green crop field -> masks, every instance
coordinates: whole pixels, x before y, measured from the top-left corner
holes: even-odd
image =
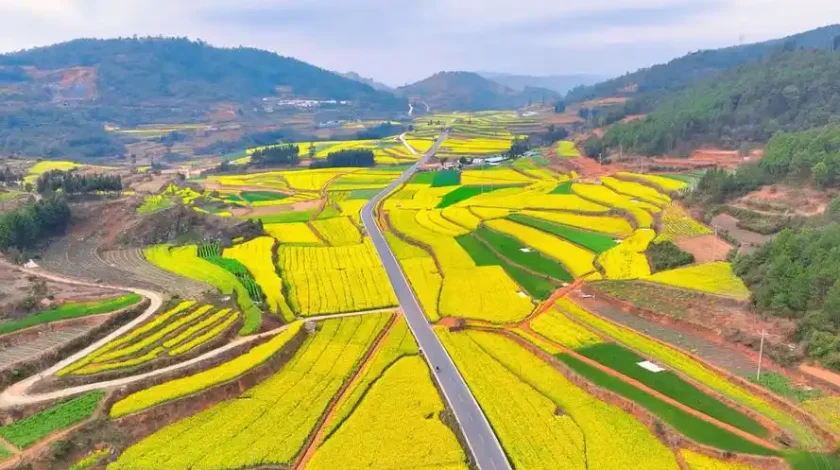
[[[241,198],[250,203],[261,201],[268,201],[281,200],[290,197],[286,194],[264,191],[243,191],[241,194]]]
[[[566,181],[557,185],[549,194],[564,194],[569,195],[574,194],[571,189],[572,181]]]
[[[595,384],[618,394],[641,405],[687,437],[703,444],[729,451],[760,455],[775,455],[773,451],[753,443],[690,414],[647,393],[619,379],[589,365],[576,358],[562,352],[556,356],[576,372]]]
[[[445,170],[436,172],[432,181],[431,184],[432,187],[438,187],[455,186],[460,183],[461,175],[460,171],[450,170]]]
[[[596,253],[601,253],[616,246],[614,239],[606,235],[580,230],[527,216],[518,214],[509,215],[510,220],[556,235],[580,246]]]
[[[602,343],[578,350],[579,353],[636,380],[649,387],[694,409],[723,422],[754,435],[765,438],[769,432],[753,419],[704,393],[671,371],[666,370],[656,373],[643,368],[638,365],[644,358],[625,348],[614,343]]]
[[[101,391],[94,391],[52,407],[23,419],[4,426],[0,430],[0,436],[19,448],[24,449],[29,447],[50,434],[84,420],[91,416],[105,394]]]
[[[480,227],[475,231],[476,235],[490,245],[493,249],[513,262],[533,271],[537,272],[561,281],[572,282],[573,278],[568,272],[562,264],[544,255],[538,251],[530,249],[513,237],[499,233],[484,227]]]
[[[494,190],[501,189],[509,186],[462,186],[444,195],[437,207],[438,208],[445,208],[457,203],[478,195],[494,191]]]
[[[142,298],[138,295],[133,293],[117,297],[93,302],[77,303],[69,303],[53,308],[41,311],[23,318],[7,322],[0,324],[0,334],[8,333],[44,323],[81,317],[91,315],[113,312],[138,303]]]

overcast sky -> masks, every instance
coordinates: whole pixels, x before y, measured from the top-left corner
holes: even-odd
[[[0,0],[0,51],[5,52],[83,37],[109,37],[139,35],[189,36],[220,46],[246,45],[266,49],[337,71],[354,71],[395,86],[414,81],[441,70],[474,70],[529,74],[563,74],[582,73],[611,76],[697,50],[775,38],[840,21],[840,0],[831,0],[349,0]]]

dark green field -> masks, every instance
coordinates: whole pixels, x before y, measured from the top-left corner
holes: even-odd
[[[767,437],[768,431],[753,419],[706,394],[671,371],[664,371],[656,373],[643,368],[638,365],[644,358],[625,348],[614,343],[605,343],[590,346],[577,351],[581,354],[642,383],[647,386],[685,405],[744,431],[759,437]]]
[[[513,262],[531,270],[561,281],[570,282],[574,280],[562,264],[550,258],[535,250],[527,251],[522,251],[526,246],[513,237],[499,233],[484,227],[479,227],[474,233],[491,246],[496,251]]]
[[[498,189],[501,189],[508,186],[462,186],[444,195],[437,207],[438,208],[445,208],[457,203],[463,201],[480,194],[491,192]]]
[[[117,297],[98,301],[81,303],[69,303],[33,314],[23,318],[6,322],[0,324],[0,334],[8,333],[30,327],[36,325],[54,321],[63,320],[116,311],[137,303],[142,299],[139,295],[133,293]]]
[[[573,194],[571,189],[572,181],[567,181],[559,184],[548,194]]]
[[[241,194],[241,198],[251,203],[255,202],[266,201],[281,200],[286,198],[290,196],[285,194],[265,191],[242,191]]]
[[[439,187],[454,186],[460,184],[460,179],[461,175],[459,171],[451,170],[446,170],[442,171],[435,172],[431,185],[433,187]]]
[[[619,379],[591,366],[567,354],[563,353],[555,356],[576,372],[598,386],[605,388],[639,404],[687,437],[697,442],[728,451],[759,455],[777,455],[774,451],[753,443],[683,411]]]

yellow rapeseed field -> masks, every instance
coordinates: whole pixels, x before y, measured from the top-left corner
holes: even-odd
[[[651,271],[647,258],[644,253],[650,243],[656,235],[652,229],[638,229],[630,236],[614,247],[600,254],[598,258],[598,262],[604,272],[607,279],[634,279],[649,276]]]
[[[279,314],[287,321],[291,321],[295,318],[282,291],[282,281],[277,273],[277,269],[273,262],[273,254],[275,239],[271,237],[258,237],[246,242],[224,249],[223,256],[228,258],[235,259],[245,266],[252,275],[266,297],[266,303],[272,313]]]
[[[500,266],[482,266],[468,269],[454,270],[445,273],[440,299],[440,315],[475,319],[498,323],[510,323],[523,320],[533,310],[534,306],[529,297],[521,293],[520,288]]]
[[[691,470],[759,470],[754,467],[747,465],[734,462],[729,462],[716,459],[685,449],[681,449],[680,453]]]
[[[307,223],[303,222],[294,222],[290,223],[281,223],[265,224],[264,227],[265,232],[282,243],[287,244],[318,245],[323,245],[322,241]]]
[[[591,184],[575,183],[571,186],[573,192],[588,200],[611,207],[614,207],[628,213],[634,218],[637,228],[650,228],[653,223],[653,217],[651,214],[660,210],[657,206],[641,201],[635,201],[631,198],[617,193],[605,186]]]
[[[679,191],[688,187],[688,184],[683,181],[658,175],[633,173],[629,172],[617,172],[616,174],[627,178],[645,181],[658,187],[665,191],[672,192]]]
[[[537,229],[503,219],[487,221],[487,226],[494,230],[510,235],[518,239],[523,243],[539,251],[560,261],[574,277],[580,277],[595,270],[594,263],[595,257],[593,253],[567,241]]]
[[[569,212],[553,211],[538,211],[526,210],[521,213],[525,215],[575,227],[608,234],[621,238],[629,236],[633,233],[633,228],[624,218],[612,216],[584,215]]]
[[[429,256],[406,259],[400,259],[400,264],[426,315],[432,321],[436,321],[440,319],[440,315],[438,306],[443,280],[433,259]]]
[[[626,195],[649,203],[662,208],[671,202],[670,197],[650,187],[637,182],[632,182],[621,180],[612,177],[604,176],[599,179],[603,184],[618,193]]]
[[[663,210],[661,221],[661,227],[658,235],[655,240],[657,242],[678,240],[712,233],[711,229],[691,218],[678,203],[672,203]]]
[[[617,407],[601,401],[574,385],[555,369],[508,338],[492,333],[475,331],[455,333],[438,328],[438,334],[486,415],[515,468],[540,470],[600,468],[605,469],[644,470],[652,469],[675,470],[679,468],[671,451],[631,415]]]
[[[694,290],[746,300],[750,297],[750,292],[741,279],[734,274],[731,264],[727,262],[713,262],[699,265],[680,268],[656,273],[645,278],[649,281]]]
[[[310,223],[311,227],[317,232],[332,246],[339,246],[352,245],[362,243],[362,235],[357,226],[347,217],[334,217],[332,218],[315,220]]]
[[[575,349],[600,343],[602,342],[600,338],[583,326],[573,321],[558,311],[554,310],[550,310],[531,321],[531,328],[536,332],[555,342],[563,345],[571,349]]]
[[[436,417],[444,411],[444,405],[430,377],[425,361],[417,356],[400,358],[384,372],[379,380],[374,384],[347,420],[317,450],[307,468],[314,470],[389,468],[426,468],[467,469],[465,453],[451,429]]]
[[[389,211],[389,219],[394,231],[433,250],[434,255],[444,271],[448,269],[458,269],[475,267],[475,264],[470,256],[454,238],[429,230],[418,223],[414,211],[404,210]]]
[[[730,381],[726,377],[704,365],[683,352],[643,336],[636,332],[595,316],[568,299],[564,298],[558,300],[556,304],[557,308],[608,336],[642,354],[669,366],[708,387],[768,417],[790,432],[806,446],[813,446],[816,441],[811,431],[791,416],[777,409],[765,400],[754,394],[747,389]]]
[[[308,337],[295,356],[278,372],[247,391],[238,399],[228,400],[163,428],[128,448],[110,467],[114,470],[166,469],[171,470],[237,468],[252,466],[289,466],[300,451],[332,399],[352,373],[376,336],[390,318],[391,314],[372,314],[323,322],[318,332]]]
[[[281,245],[278,249],[278,262],[283,281],[289,295],[288,299],[293,310],[304,316],[367,310],[395,306],[397,302],[385,271],[381,264],[370,239],[365,239],[364,243],[338,247],[306,247]]]

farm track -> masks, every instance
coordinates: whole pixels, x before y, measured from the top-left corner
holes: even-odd
[[[64,389],[46,393],[31,395],[26,392],[45,375],[53,375],[59,370],[75,362],[132,329],[158,310],[162,303],[160,294],[150,291],[112,286],[106,286],[114,289],[131,291],[152,299],[151,304],[142,314],[127,324],[79,352],[63,360],[41,373],[14,384],[0,393],[0,409],[70,397],[89,391],[122,386],[144,379],[184,368],[219,355],[235,347],[263,338],[275,335],[287,329],[289,325],[285,325],[263,333],[239,338],[225,345],[188,360],[142,374]],[[79,285],[94,285],[90,283],[70,279],[37,269],[37,270],[20,268],[24,272],[59,282],[64,282]],[[383,309],[329,315],[325,315],[309,317],[303,320],[315,322],[330,319],[378,313],[382,313]],[[384,311],[394,311],[392,307]]]

